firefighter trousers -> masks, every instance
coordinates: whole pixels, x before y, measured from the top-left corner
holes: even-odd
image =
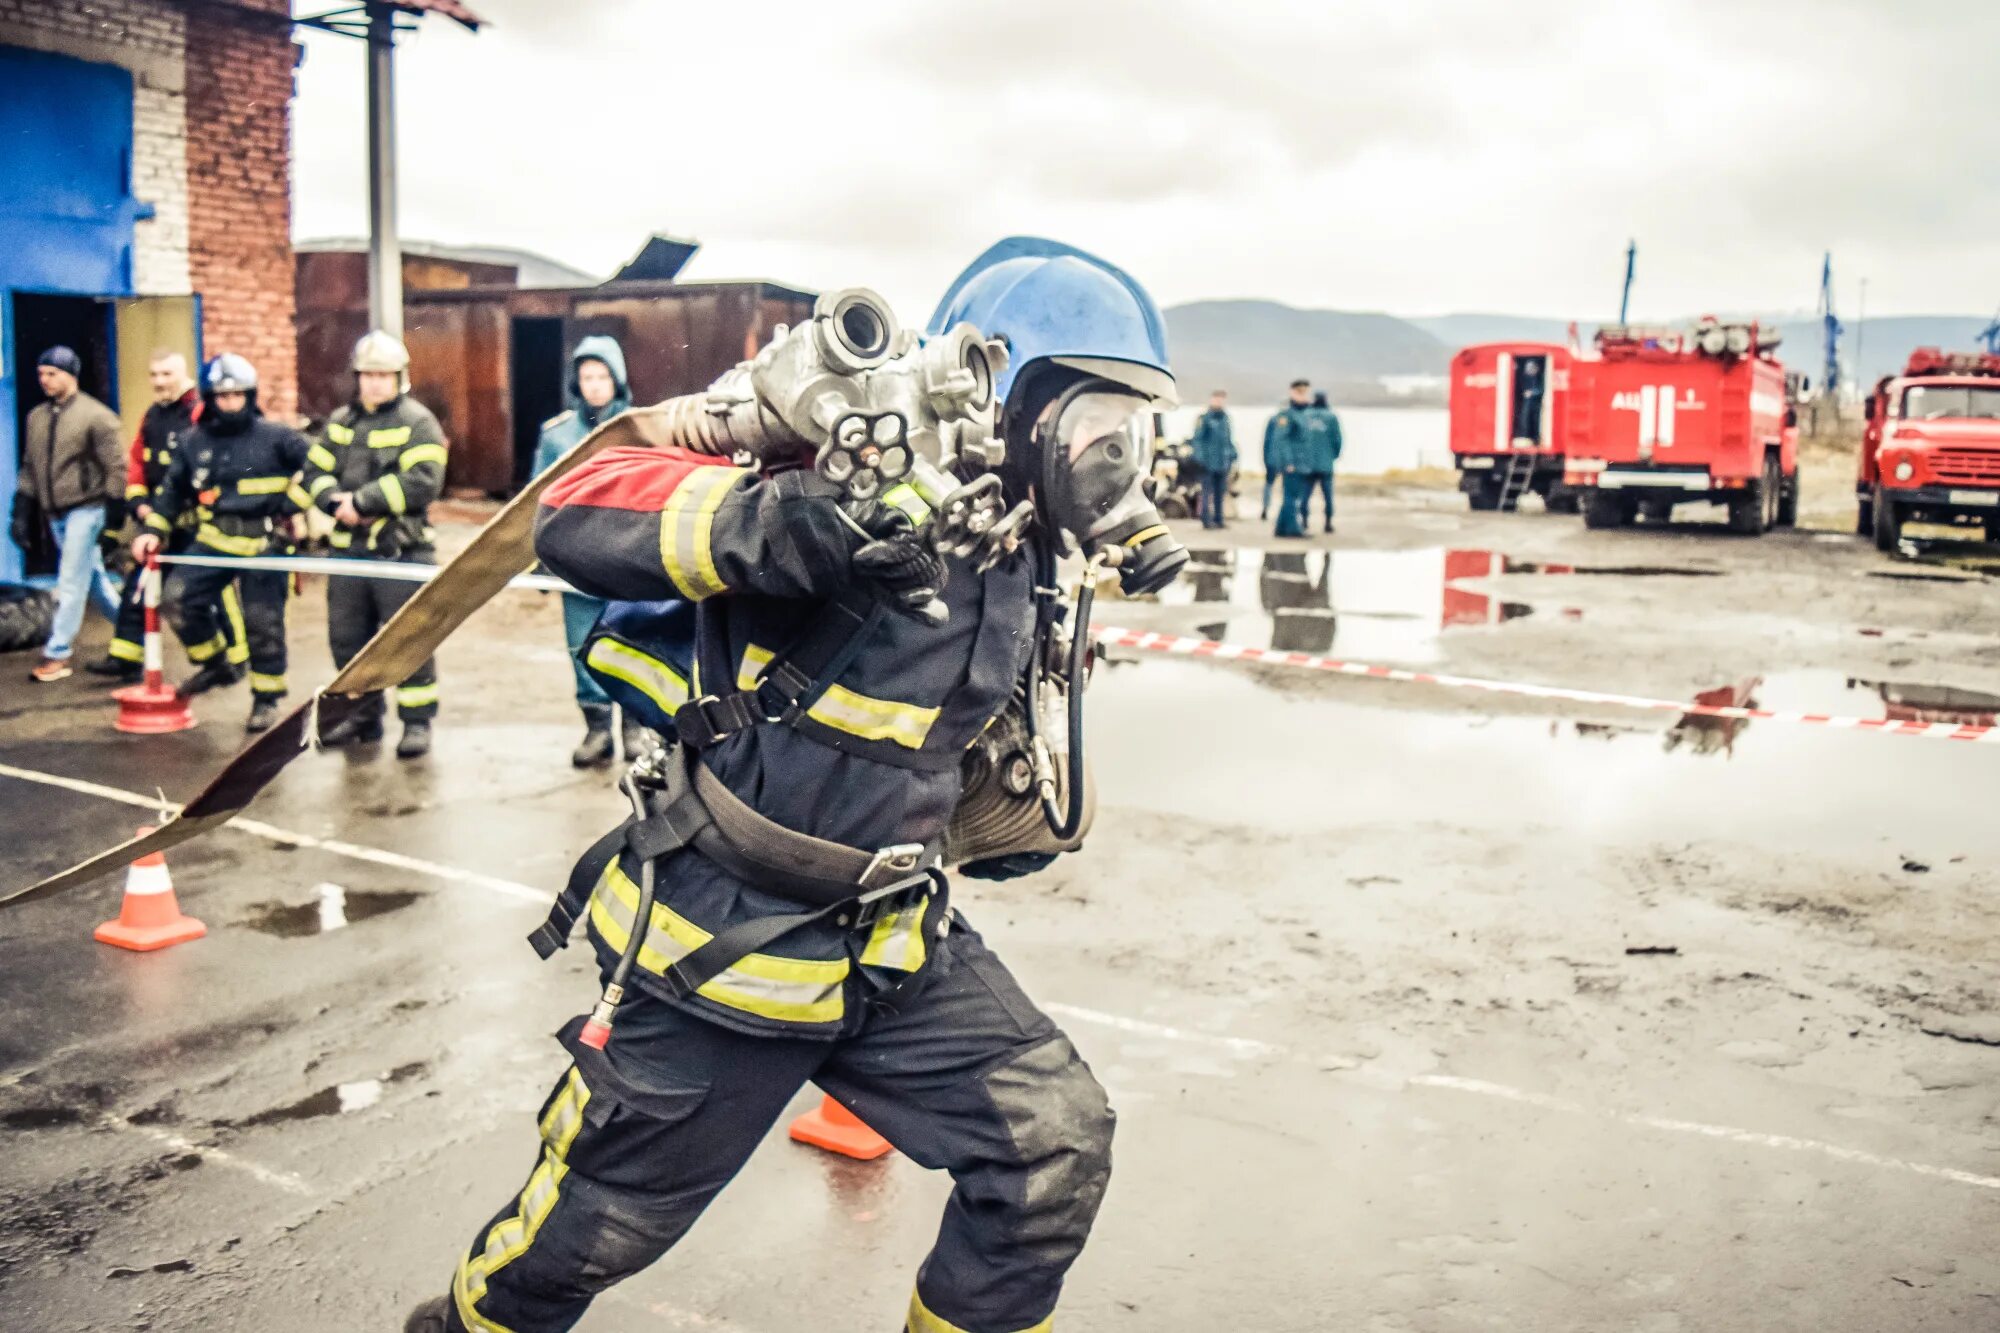
[[[404,580],[335,576],[328,579],[327,602],[330,645],[336,668],[343,668],[422,585]],[[430,658],[395,689],[398,716],[405,722],[432,719],[437,713],[438,691],[435,658]],[[358,711],[361,716],[380,716],[385,709],[380,691],[366,696]],[[434,558],[426,552],[405,554],[401,559],[407,563],[434,564]]]
[[[140,566],[126,578],[115,622],[114,635],[107,653],[113,659],[137,664],[143,662],[144,606],[144,569]],[[238,665],[248,662],[249,652],[242,604],[235,583],[223,584],[218,620],[223,630],[226,661]],[[214,642],[190,642],[186,643],[191,661],[199,665],[214,656]],[[188,548],[191,538],[183,529],[166,538],[164,554],[180,554]]]
[[[173,626],[194,662],[204,664],[223,652],[232,663],[240,660],[229,646],[234,632],[226,626],[232,604],[241,608],[235,612],[245,646],[253,694],[278,696],[286,692],[287,649],[285,612],[289,591],[290,574],[264,570],[242,571],[206,566],[175,566],[166,578],[162,596],[162,612]]]
[[[735,1174],[808,1080],[838,1099],[920,1166],[949,1171],[955,1182],[934,1247],[918,1272],[904,1327],[911,1333],[1047,1333],[1066,1271],[1085,1242],[1108,1180],[1114,1115],[1101,1088],[1061,1030],[1035,1007],[975,932],[960,927],[951,934],[947,960],[893,1011],[876,1010],[856,1034],[835,1042],[748,1035],[708,1021],[640,992],[629,993],[605,1052],[578,1043],[579,1018],[559,1035],[573,1060],[539,1113],[540,1146],[525,1187],[479,1232],[453,1279],[454,1326],[486,1333],[551,1333],[572,1328],[596,1295],[661,1258]],[[812,1312],[801,1309],[797,1327],[814,1326]]]

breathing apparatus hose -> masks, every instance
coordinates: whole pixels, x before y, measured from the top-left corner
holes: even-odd
[[[1036,541],[1037,631],[1028,671],[1025,722],[1032,740],[1043,815],[1054,838],[1065,843],[1080,830],[1086,809],[1083,725],[1083,683],[1090,645],[1089,619],[1094,600],[1096,561],[1086,569],[1076,600],[1068,655],[1066,714],[1067,725],[1066,784],[1059,801],[1053,762],[1042,732],[1040,697],[1049,641],[1056,623],[1054,603],[1057,597],[1055,558],[1048,541]]]
[[[584,1045],[601,1050],[608,1044],[617,1009],[622,1002],[631,971],[648,935],[655,895],[655,864],[651,858],[641,858],[638,900],[629,936],[611,975],[579,1038]],[[619,782],[632,804],[635,820],[644,820],[647,814],[639,785],[630,772]]]

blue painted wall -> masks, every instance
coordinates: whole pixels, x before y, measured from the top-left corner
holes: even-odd
[[[93,296],[131,295],[133,226],[142,209],[131,193],[133,138],[133,85],[128,70],[0,45],[0,323],[0,503],[11,505],[18,463],[16,396],[39,397],[38,386],[16,384],[12,292],[21,291]],[[0,582],[21,577],[21,554],[0,528]]]

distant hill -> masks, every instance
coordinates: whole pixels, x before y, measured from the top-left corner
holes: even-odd
[[[1281,399],[1290,380],[1300,376],[1347,393],[1348,401],[1386,375],[1439,375],[1457,347],[1488,341],[1567,341],[1569,320],[1488,312],[1405,318],[1386,314],[1300,309],[1260,299],[1192,302],[1165,311],[1176,374],[1185,398],[1192,403],[1215,387],[1227,388],[1240,404],[1269,404]],[[1857,345],[1862,359],[1858,378],[1866,384],[1901,367],[1912,348],[1929,345],[1968,351],[1990,319],[1981,316],[1917,315],[1868,318],[1859,329],[1849,321],[1840,349],[1851,377]],[[1811,313],[1728,315],[1777,326],[1784,338],[1780,353],[1788,366],[1818,377],[1821,354],[1819,323]],[[1579,336],[1587,343],[1596,331],[1598,320],[1578,321]],[[1693,323],[1692,317],[1667,323]]]
[[[1188,402],[1197,401],[1214,388],[1226,388],[1240,404],[1266,404],[1280,402],[1290,381],[1301,376],[1327,387],[1372,386],[1382,375],[1441,374],[1452,350],[1425,330],[1387,314],[1298,309],[1266,300],[1197,301],[1165,311],[1176,377]]]

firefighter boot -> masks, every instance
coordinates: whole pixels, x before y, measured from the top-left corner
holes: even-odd
[[[571,755],[571,764],[577,768],[591,768],[609,763],[613,756],[613,743],[611,731],[611,708],[606,705],[583,705],[582,710],[586,725],[586,733]]]
[[[321,747],[336,747],[354,744],[379,742],[385,733],[380,715],[354,713],[320,734]]]
[[[431,724],[426,720],[412,720],[404,723],[402,733],[395,751],[397,757],[404,760],[419,758],[429,753],[432,741]]]
[[[628,717],[621,721],[620,734],[624,758],[629,762],[659,747],[659,743],[653,732]]]
[[[457,1319],[452,1300],[448,1297],[437,1297],[423,1303],[410,1312],[403,1327],[403,1333],[464,1333],[465,1326]]]
[[[246,671],[245,667],[229,663],[222,656],[217,656],[206,663],[177,687],[178,693],[184,698],[231,685],[241,679]]]
[[[255,694],[253,698],[252,707],[245,725],[246,732],[252,734],[264,732],[274,725],[278,717],[281,696],[273,694]]]
[[[84,669],[90,674],[125,682],[137,682],[143,675],[143,665],[139,662],[128,661],[114,657],[107,656],[101,659],[88,663]]]

